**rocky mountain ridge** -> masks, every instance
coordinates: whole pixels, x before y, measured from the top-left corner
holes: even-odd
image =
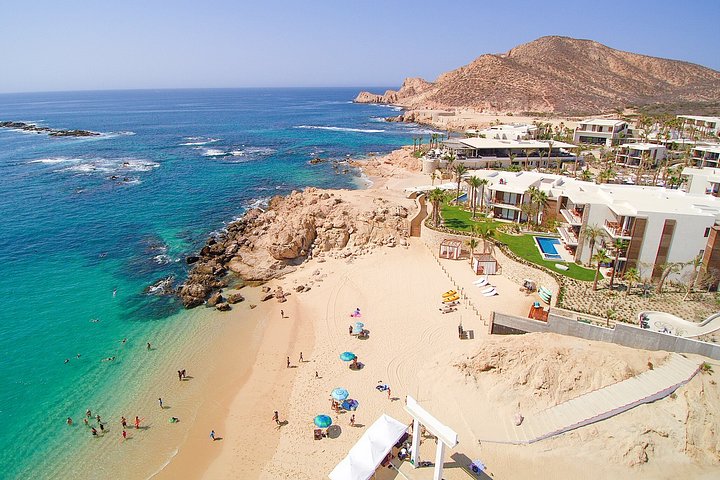
[[[685,102],[720,102],[720,72],[688,62],[665,59],[616,50],[594,41],[555,36],[547,36],[519,46],[503,54],[484,54],[467,65],[441,75],[432,83],[419,78],[407,78],[398,91],[389,90],[381,95],[361,91],[354,101],[361,103],[386,103],[400,105],[410,109],[441,109],[470,108],[480,111],[497,113],[541,112],[563,114],[599,113],[630,106]]]

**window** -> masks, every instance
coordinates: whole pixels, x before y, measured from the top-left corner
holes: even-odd
[[[708,226],[705,230],[704,236],[706,239],[709,235],[711,228],[709,227]]]

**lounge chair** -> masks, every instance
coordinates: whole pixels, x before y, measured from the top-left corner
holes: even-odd
[[[314,429],[314,439],[316,440],[320,440],[323,438],[323,434],[321,429]]]
[[[456,295],[454,296],[445,298],[443,301],[443,303],[451,303],[458,300],[459,298],[460,297]]]
[[[489,284],[487,278],[484,278],[473,283],[474,285],[478,287],[483,287]]]
[[[490,297],[498,294],[494,287],[490,290],[483,293],[482,294],[483,296]]]
[[[443,297],[451,297],[456,295],[458,293],[454,290],[451,290],[442,294]]]
[[[479,293],[484,294],[491,291],[495,289],[495,287],[491,286],[487,286]]]

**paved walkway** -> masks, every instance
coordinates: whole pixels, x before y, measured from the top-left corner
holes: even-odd
[[[478,437],[480,442],[523,444],[533,443],[616,415],[644,403],[649,403],[665,397],[687,382],[698,372],[701,362],[688,359],[674,352],[665,363],[655,368],[628,379],[588,393],[549,408],[534,415],[526,417],[520,426],[515,426],[510,418],[505,421],[487,422],[495,428],[480,431]]]
[[[720,330],[720,313],[712,315],[703,321],[698,323],[685,320],[677,316],[662,312],[652,311],[639,313],[641,318],[644,314],[648,319],[648,328],[653,331],[684,337],[696,337],[712,333],[716,331]]]

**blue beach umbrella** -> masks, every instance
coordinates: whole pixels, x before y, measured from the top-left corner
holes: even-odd
[[[340,359],[347,362],[350,361],[351,361],[357,358],[355,354],[351,352],[347,352],[347,351],[340,354]]]
[[[317,415],[314,419],[314,423],[317,427],[322,428],[326,428],[332,425],[332,419],[330,416],[324,415]]]
[[[345,388],[341,388],[339,387],[334,389],[331,393],[331,397],[336,400],[341,401],[345,400],[349,397],[349,393]]]
[[[358,329],[362,329],[364,327],[364,323],[360,322],[356,322],[355,325],[356,328]]]

